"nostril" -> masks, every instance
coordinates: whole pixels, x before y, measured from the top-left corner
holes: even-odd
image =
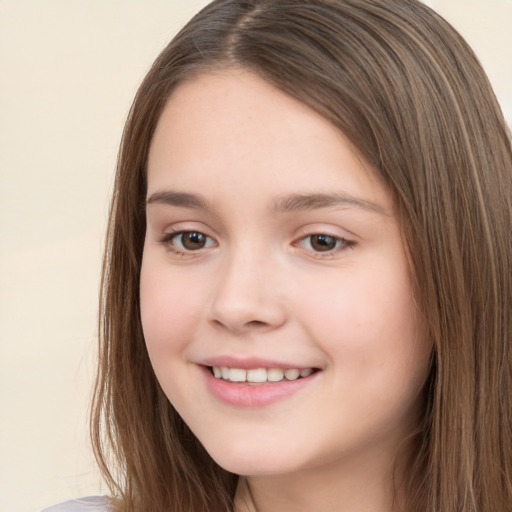
[[[265,322],[256,320],[252,320],[254,321],[247,322],[246,326],[247,325],[249,327],[260,327],[268,325]]]
[[[234,331],[240,331],[240,332],[248,330],[257,329],[261,329],[270,325],[263,321],[255,320],[249,321],[244,323],[239,326],[237,326],[232,323],[224,322],[218,319],[213,319],[213,323],[220,327],[224,327]]]

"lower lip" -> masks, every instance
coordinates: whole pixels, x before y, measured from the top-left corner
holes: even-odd
[[[305,389],[315,380],[319,372],[316,372],[307,377],[291,381],[284,380],[277,382],[257,384],[239,383],[235,383],[214,377],[209,368],[205,367],[201,367],[206,379],[206,383],[209,390],[216,398],[230,405],[241,407],[253,408],[269,405],[289,397]]]

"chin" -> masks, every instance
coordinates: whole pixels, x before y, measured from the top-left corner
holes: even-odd
[[[245,476],[272,475],[283,474],[293,472],[297,470],[298,462],[289,458],[284,456],[283,453],[275,449],[266,449],[257,445],[240,447],[238,446],[232,446],[227,449],[219,449],[218,445],[211,449],[207,446],[205,447],[210,455],[216,463],[224,469],[232,473]],[[277,454],[280,458],[275,458]]]
[[[224,458],[220,459],[215,457],[215,462],[224,469],[232,473],[243,476],[252,476],[275,475],[291,473],[293,470],[289,465],[281,464],[277,464],[273,461],[265,460],[261,459],[257,460],[251,460],[247,458],[230,459]]]

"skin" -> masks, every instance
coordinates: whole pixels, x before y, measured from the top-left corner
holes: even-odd
[[[152,143],[148,163],[147,230],[141,274],[141,314],[146,343],[159,382],[171,402],[215,460],[227,470],[243,475],[236,500],[238,511],[389,511],[392,507],[392,472],[399,448],[416,424],[421,405],[419,395],[427,374],[430,346],[424,336],[412,296],[408,266],[391,196],[375,174],[338,131],[319,115],[249,72],[234,69],[203,74],[182,83],[171,96],[160,119]],[[318,369],[313,378],[289,396],[265,406],[241,407],[226,403],[212,394],[205,383],[204,362],[218,356],[271,359],[294,367]],[[191,244],[182,231],[204,234],[200,244]],[[328,235],[321,247],[315,234]],[[325,196],[335,194],[338,200],[325,202]],[[281,199],[299,195],[300,202]],[[302,198],[322,194],[313,202]]]

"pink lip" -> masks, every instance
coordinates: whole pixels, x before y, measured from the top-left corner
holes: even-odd
[[[208,366],[224,367],[246,369],[267,368],[300,369],[309,368],[310,366],[297,365],[285,363],[273,360],[251,357],[245,358],[225,356],[218,356],[200,362],[201,365]]]
[[[287,398],[308,388],[316,379],[316,377],[320,372],[313,373],[308,377],[290,381],[283,380],[279,382],[267,383],[253,385],[246,383],[234,383],[214,377],[209,368],[205,366],[200,366],[210,392],[218,399],[227,404],[239,407],[253,408],[266,406]],[[284,368],[276,364],[261,364],[261,359],[259,364],[255,366],[251,364],[246,366],[231,366],[237,368],[259,368],[263,367],[270,368],[275,367]],[[215,364],[215,366],[230,366],[225,364]],[[237,365],[241,364],[238,360]]]

